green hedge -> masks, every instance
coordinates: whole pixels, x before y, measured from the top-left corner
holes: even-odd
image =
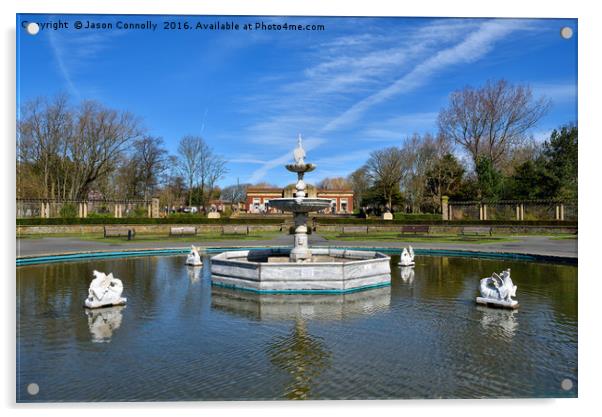
[[[183,217],[154,218],[38,218],[16,219],[16,225],[21,226],[52,225],[82,225],[143,224],[268,224],[281,224],[291,218],[227,218],[211,219],[195,216]],[[354,224],[369,225],[382,225],[425,224],[446,226],[479,225],[537,226],[554,226],[577,227],[577,221],[531,220],[520,221],[512,220],[489,220],[485,221],[469,220],[458,220],[454,221],[411,219],[385,221],[379,218],[370,219],[350,218],[329,218],[325,219],[315,218],[315,224],[322,225]],[[311,218],[307,224],[312,225]]]
[[[404,220],[391,220],[385,221],[379,218],[369,219],[340,218],[336,219],[316,219],[315,223],[319,225],[359,224],[362,225],[385,225],[424,224],[446,226],[469,225],[488,225],[545,226],[556,226],[577,227],[577,221],[535,220],[527,220],[523,221],[511,220],[488,220],[484,221],[474,220],[456,220],[452,221],[412,219]]]
[[[442,215],[438,214],[414,214],[398,213],[394,213],[394,220],[430,220],[428,221],[436,220],[440,220]]]
[[[56,225],[100,225],[127,224],[135,225],[136,224],[232,224],[280,224],[284,222],[284,218],[239,219],[224,218],[212,219],[194,216],[187,217],[154,218],[148,218],[144,217],[132,218],[28,218],[16,219],[17,226]]]

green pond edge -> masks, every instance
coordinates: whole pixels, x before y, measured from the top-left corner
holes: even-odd
[[[190,248],[172,248],[170,249],[155,249],[85,252],[52,255],[19,257],[16,260],[16,266],[21,266],[50,263],[76,261],[92,259],[122,258],[129,257],[151,256],[185,254],[189,252]],[[513,253],[442,249],[414,249],[415,255],[461,257],[495,259],[510,259],[524,261],[536,261],[550,263],[557,263],[577,265],[578,261],[576,257],[567,257],[546,255]],[[401,248],[385,248],[338,246],[315,246],[315,248],[346,249],[352,250],[375,251],[387,254],[400,254]],[[266,247],[243,247],[225,247],[203,248],[202,252],[206,254],[220,253],[227,251],[250,250],[266,250]],[[284,246],[276,246],[272,249],[286,249],[291,248]]]

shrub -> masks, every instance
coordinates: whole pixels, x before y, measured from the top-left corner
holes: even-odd
[[[78,214],[78,212],[77,208],[75,204],[69,203],[65,203],[67,204],[63,204],[61,208],[59,213],[61,218],[76,218]]]
[[[440,214],[423,213],[418,214],[414,213],[394,213],[394,219],[397,220],[438,220],[442,219]]]
[[[87,218],[92,219],[109,219],[113,217],[111,213],[106,213],[108,212],[103,213],[93,212],[92,213],[88,213]],[[82,219],[80,220],[84,220],[86,219]]]
[[[147,209],[143,207],[136,207],[135,209],[131,210],[128,212],[126,217],[131,218],[138,218],[145,217],[147,214]]]

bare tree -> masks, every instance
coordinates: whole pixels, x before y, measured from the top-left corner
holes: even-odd
[[[450,97],[448,107],[442,110],[439,115],[438,121],[440,133],[463,147],[471,156],[475,164],[479,156],[486,156],[495,164],[499,163],[512,147],[521,143],[526,137],[527,133],[549,110],[551,103],[546,97],[535,100],[530,87],[526,85],[513,85],[504,80],[493,82],[488,82],[482,87],[476,89],[469,87],[453,92]]]
[[[93,183],[105,181],[115,169],[120,156],[129,143],[140,135],[141,131],[138,121],[132,114],[107,108],[95,102],[86,101],[74,108],[69,108],[67,96],[59,96],[52,101],[40,98],[27,103],[23,106],[18,122],[18,167],[28,166],[31,172],[40,176],[40,181],[43,185],[42,196],[46,198],[58,198],[69,199],[86,198]]]
[[[329,190],[344,189],[351,189],[351,183],[346,178],[342,177],[328,177],[320,181],[317,185],[318,188]]]
[[[158,185],[159,179],[166,168],[166,150],[162,148],[163,139],[158,137],[146,136],[135,141],[133,146],[134,150],[132,157],[132,161],[136,169],[135,181],[141,189],[143,198],[147,200]]]
[[[64,195],[68,175],[60,175],[65,169],[60,158],[65,156],[72,131],[73,123],[73,115],[68,106],[68,99],[66,95],[58,95],[52,100],[41,97],[28,102],[22,107],[20,118],[17,122],[18,129],[17,154],[17,181],[18,189],[27,179],[22,170],[27,169],[29,175],[39,176],[39,182],[43,187],[37,191],[39,197],[49,198]]]
[[[246,193],[247,187],[251,184],[240,184],[238,178],[236,184],[224,187],[221,191],[220,199],[231,203],[231,208],[246,200]]]
[[[127,146],[131,142],[140,136],[142,132],[138,119],[128,112],[121,112],[107,108],[98,103],[91,101],[86,101],[79,107],[75,120],[75,127],[69,146],[70,150],[69,157],[73,162],[72,179],[70,194],[73,198],[86,198],[91,185],[96,181],[110,174],[115,168],[117,159]]]
[[[180,142],[178,149],[178,153],[180,157],[180,165],[182,173],[187,182],[189,190],[188,204],[192,206],[192,192],[194,187],[198,186],[200,190],[200,199],[205,211],[212,194],[215,190],[216,183],[227,173],[226,162],[221,156],[215,155],[211,149],[201,137],[197,136],[185,136]]]
[[[179,143],[178,150],[179,157],[178,162],[182,175],[187,183],[188,191],[188,205],[192,206],[192,193],[195,182],[195,178],[199,175],[200,171],[201,158],[207,149],[207,146],[202,138],[198,136],[193,136],[189,135],[182,138]]]
[[[403,153],[399,148],[393,147],[375,151],[370,154],[370,157],[366,163],[367,175],[374,184],[381,188],[384,197],[388,204],[388,208],[392,210],[392,197],[395,191],[399,190],[401,179],[403,175]]]
[[[370,187],[370,180],[367,173],[367,168],[364,166],[354,171],[354,172],[349,175],[348,180],[350,184],[354,194],[354,207],[361,207],[362,198]]]
[[[201,167],[201,197],[204,209],[206,211],[212,196],[216,190],[216,184],[228,171],[226,166],[226,162],[221,156],[213,154],[213,153],[210,149],[208,157]]]
[[[436,162],[451,150],[449,142],[442,134],[436,137],[428,133],[423,135],[415,134],[405,140],[402,144],[401,148],[403,156],[402,171],[401,188],[412,212],[420,212],[425,198],[424,194],[427,178],[427,174]]]
[[[166,158],[166,168],[163,172],[162,179],[162,186],[159,193],[160,203],[166,206],[169,214],[176,204],[179,206],[185,203],[185,183],[179,164],[177,156],[171,155]]]

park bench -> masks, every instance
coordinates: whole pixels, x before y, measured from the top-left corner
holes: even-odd
[[[462,230],[461,234],[464,235],[487,235],[491,236],[492,234],[492,227],[484,226],[467,226],[462,228]]]
[[[170,227],[170,236],[177,236],[192,235],[196,235],[197,233],[197,228],[193,226],[181,226],[179,227]]]
[[[130,241],[135,235],[135,230],[132,228],[124,227],[120,227],[104,226],[104,238],[111,237],[127,237]]]
[[[248,230],[248,226],[244,225],[224,225],[222,228],[222,234],[225,235],[229,234],[240,235],[248,235],[249,231]]]
[[[428,225],[403,225],[401,229],[401,234],[410,233],[418,234],[419,233],[428,234],[429,232],[430,226]]]
[[[343,226],[342,231],[343,234],[351,234],[364,233],[364,234],[368,232],[368,227],[366,226]]]

